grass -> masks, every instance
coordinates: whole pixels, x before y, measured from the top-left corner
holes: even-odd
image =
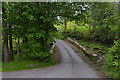
[[[46,67],[51,66],[55,64],[55,61],[54,63],[48,62],[43,61],[43,62],[35,60],[14,60],[16,61],[8,62],[2,62],[2,72],[6,72],[7,71],[8,72],[13,71],[26,69],[30,69],[42,67]]]
[[[25,59],[16,60],[9,62],[4,62],[0,63],[0,73],[2,71],[3,72],[7,72],[19,70],[28,69],[32,69],[42,67],[46,67],[51,66],[57,63],[51,58],[46,61],[48,62],[42,61],[42,62],[37,60],[33,60],[31,59],[32,60],[28,59],[23,60]],[[16,42],[17,44],[17,38],[16,40],[13,36],[13,51],[16,51],[17,49]],[[20,39],[20,44],[22,41],[22,39]],[[9,45],[9,40],[8,42],[8,47]],[[4,57],[3,55],[2,58]],[[3,51],[3,48],[2,49]]]
[[[89,28],[82,25],[78,25],[73,22],[68,22],[67,25],[67,30],[79,30],[85,33],[87,33],[89,30]],[[55,27],[59,30],[64,31],[65,29],[64,24],[59,24],[61,25],[55,25]],[[88,26],[87,23],[86,26]]]
[[[103,45],[103,44],[91,41],[78,40],[75,41],[77,41],[82,45],[86,47],[87,48],[92,48],[90,49],[98,48],[102,48],[102,47],[106,48],[110,47],[107,45]]]
[[[75,38],[75,42],[76,41],[81,45],[84,47],[89,50],[89,49],[96,53],[100,54],[98,55],[102,55],[106,54],[107,51],[110,46],[101,44],[102,43],[98,43],[91,41],[77,40]]]

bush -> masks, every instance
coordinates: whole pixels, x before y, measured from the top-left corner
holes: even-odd
[[[51,56],[51,53],[49,52],[50,48],[46,43],[46,45],[44,44],[43,46],[41,42],[37,42],[33,40],[34,41],[30,40],[32,41],[29,41],[25,43],[21,43],[20,46],[20,50],[21,50],[19,55],[14,56],[16,57],[20,58],[18,57],[23,58],[27,58],[36,59],[43,60],[47,57]]]
[[[114,37],[115,33],[115,32],[111,30],[109,29],[111,28],[108,28],[102,25],[103,26],[101,26],[95,30],[92,34],[92,37],[90,37],[96,41],[103,43],[110,44],[114,42],[115,36]]]
[[[119,41],[115,41],[114,44],[116,45],[114,45],[110,48],[109,49],[106,55],[105,56],[106,63],[105,67],[105,71],[106,70],[110,71],[110,74],[109,74],[111,77],[118,78],[120,73],[119,67],[120,65],[120,61],[119,63],[120,57],[120,39]]]
[[[82,40],[78,40],[79,43],[83,46],[94,51],[95,53],[96,51],[99,55],[103,55],[106,54],[108,48],[109,47],[102,44],[93,42],[90,41],[90,42]]]
[[[66,32],[62,32],[62,33],[66,39],[67,37],[76,38],[77,40],[81,39],[84,39],[84,34],[79,31],[75,30],[74,31],[68,30]]]

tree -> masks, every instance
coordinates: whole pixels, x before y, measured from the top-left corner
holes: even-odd
[[[59,14],[58,15],[61,19],[62,20],[64,21],[65,30],[66,32],[67,26],[67,22],[70,21],[75,21],[77,23],[80,21],[82,21],[82,19],[85,19],[85,13],[86,15],[85,8],[87,9],[88,8],[84,5],[87,5],[87,3],[83,3],[73,2],[66,2],[68,3],[65,2],[63,3],[59,3],[60,5],[59,6],[61,7],[59,11]]]
[[[8,45],[8,34],[6,30],[7,24],[6,22],[5,24],[6,16],[7,15],[3,15],[3,18],[4,19],[3,22],[4,29],[3,33],[4,45],[4,60],[5,62],[9,62],[9,58]],[[3,14],[5,13],[5,7],[4,7],[2,9]],[[3,3],[4,6],[7,4],[5,4]]]
[[[8,3],[9,4],[5,7],[9,7],[10,8],[6,8],[6,13],[3,13],[9,17],[9,18],[6,19],[6,23],[10,25],[13,25],[5,28],[9,30],[10,44],[11,42],[11,35],[12,35],[17,39],[18,39],[18,43],[17,46],[21,49],[16,51],[21,53],[18,54],[14,56],[18,57],[22,56],[26,57],[30,57],[36,59],[41,58],[39,59],[43,60],[51,55],[49,52],[50,47],[49,46],[49,42],[53,41],[52,37],[49,35],[50,33],[55,31],[56,29],[53,24],[57,19],[57,14],[54,12],[58,12],[55,10],[54,10],[55,6],[54,5],[56,4],[52,3]],[[19,40],[19,38],[23,40],[23,42],[22,44]],[[49,6],[47,5],[49,4]],[[53,9],[54,11],[52,11]],[[12,34],[10,33],[12,32]],[[54,17],[53,15],[54,14]]]
[[[12,33],[11,30],[9,34],[9,38],[10,50],[10,57],[12,61],[14,60],[13,49],[12,37]],[[12,28],[10,24],[9,25],[9,29],[11,29]]]
[[[9,58],[8,47],[8,35],[6,31],[3,32],[4,42],[4,60],[5,62],[9,62]]]
[[[90,23],[93,27],[91,28],[93,28],[92,32],[92,36],[94,40],[104,43],[110,44],[114,42],[115,37],[114,35],[116,34],[115,30],[116,32],[116,27],[115,25],[117,24],[116,23],[114,19],[112,19],[115,15],[113,14],[117,12],[115,12],[115,8],[114,8],[116,3],[101,3],[103,4],[99,3],[92,3],[91,6],[91,11],[90,9],[91,14],[90,12],[91,17],[91,21],[90,19],[91,23]],[[111,26],[115,26],[114,28]]]

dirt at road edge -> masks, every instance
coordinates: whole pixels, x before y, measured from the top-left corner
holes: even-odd
[[[55,55],[53,57],[56,62],[57,63],[61,63],[61,55],[60,51],[57,46],[55,46],[53,54]]]

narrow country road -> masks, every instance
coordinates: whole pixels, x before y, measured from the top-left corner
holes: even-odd
[[[100,78],[94,70],[87,65],[88,64],[84,62],[74,51],[71,47],[67,45],[64,41],[60,40],[56,40],[57,42],[56,44],[60,50],[62,58],[62,59],[61,63],[50,67],[45,68],[41,68],[29,70],[14,71],[12,72],[4,72],[3,74],[3,78]]]

